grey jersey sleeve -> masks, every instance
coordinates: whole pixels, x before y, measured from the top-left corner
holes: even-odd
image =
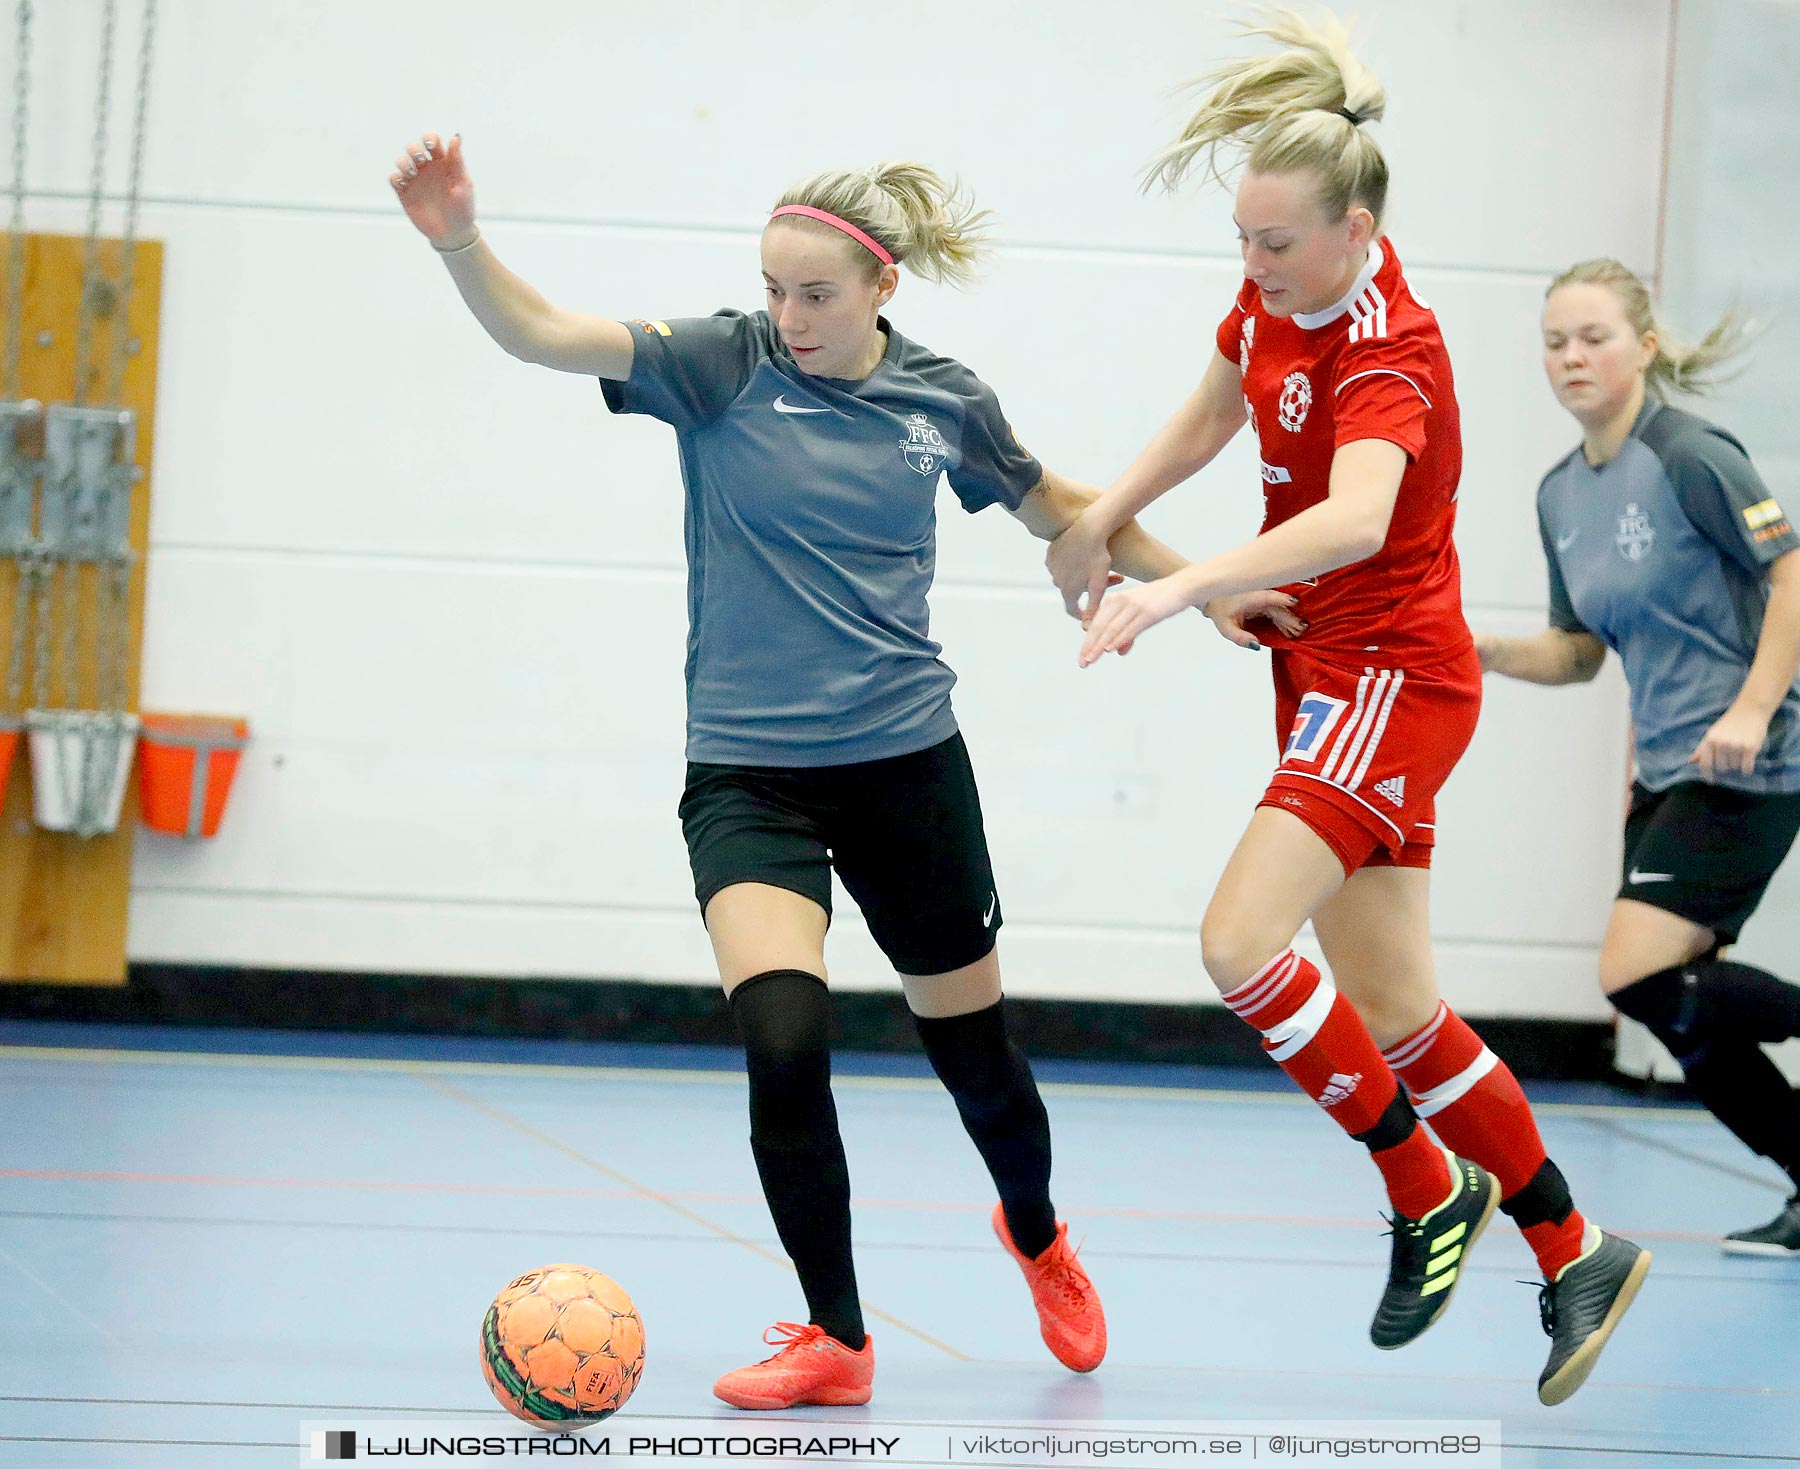
[[[622,382],[602,380],[601,387],[608,408],[615,413],[640,413],[657,418],[682,431],[699,428],[719,417],[738,396],[769,352],[769,344],[757,318],[732,310],[723,310],[709,317],[627,323],[634,333],[634,354],[630,378]]]
[[[1778,499],[1766,487],[1741,444],[1710,425],[1684,434],[1669,446],[1662,462],[1682,508],[1694,525],[1722,555],[1758,578],[1770,563],[1800,546],[1800,539]]]
[[[995,503],[1014,511],[1043,478],[1042,465],[1020,445],[999,406],[997,396],[987,385],[969,373],[963,389],[966,407],[961,446],[961,462],[948,480],[966,510],[973,513]]]
[[[1540,490],[1538,517],[1540,534],[1548,575],[1549,614],[1548,620],[1551,627],[1570,632],[1591,633],[1574,611],[1551,532],[1546,519]]]

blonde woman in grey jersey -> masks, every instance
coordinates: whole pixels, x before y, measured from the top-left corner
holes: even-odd
[[[996,1183],[993,1232],[1027,1278],[1045,1345],[1073,1371],[1097,1368],[1107,1348],[1102,1305],[1051,1204],[1049,1121],[1026,1060],[1006,1034],[996,938],[1002,919],[972,768],[951,708],[952,674],[929,635],[927,600],[935,564],[935,506],[943,479],[969,512],[998,504],[1046,541],[1068,527],[1095,493],[1052,474],[1018,444],[991,389],[964,366],[903,338],[881,313],[898,290],[900,264],[929,279],[962,283],[982,247],[981,215],[930,170],[909,161],[810,176],[778,199],[760,240],[764,310],[628,323],[557,308],[501,264],[481,238],[460,142],[429,134],[410,144],[389,179],[410,219],[438,252],[470,311],[500,346],[523,361],[598,378],[612,411],[648,414],[675,428],[686,501],[689,610],[687,779],[679,807],[698,900],[746,1053],[753,1155],[778,1234],[797,1270],[810,1318],[765,1332],[773,1357],[721,1376],[713,1391],[732,1406],[755,1410],[868,1402],[875,1365],[853,1273],[847,1165],[830,1088],[825,943],[835,869],[897,972],[926,1053]],[[1109,543],[1121,571],[1149,580],[1184,564],[1132,523]],[[1264,592],[1254,614],[1287,617],[1292,598]]]
[[[1583,683],[1595,676],[1609,647],[1620,655],[1630,690],[1637,767],[1625,832],[1624,872],[1600,953],[1600,982],[1613,1006],[1649,1027],[1681,1064],[1691,1089],[1734,1134],[1786,1171],[1796,1195],[1772,1222],[1725,1236],[1726,1251],[1800,1258],[1800,1100],[1759,1046],[1800,1035],[1800,988],[1750,965],[1719,958],[1757,906],[1800,829],[1800,542],[1781,500],[1763,484],[1741,444],[1724,430],[1664,402],[1667,391],[1700,391],[1741,344],[1743,332],[1728,315],[1695,347],[1684,346],[1656,319],[1644,283],[1616,260],[1576,264],[1551,283],[1543,312],[1544,366],[1554,393],[1582,427],[1582,444],[1548,473],[1537,504],[1550,582],[1550,627],[1531,638],[1477,637],[1484,669],[1539,684]]]

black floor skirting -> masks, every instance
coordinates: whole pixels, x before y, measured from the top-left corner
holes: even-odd
[[[568,980],[369,974],[147,963],[133,965],[125,988],[106,989],[24,984],[0,985],[0,1017],[127,1023],[651,1043],[736,1044],[731,1020],[717,986],[655,983],[618,979]],[[1266,1065],[1256,1034],[1221,1007],[1120,1002],[1009,999],[1009,1015],[1020,1043],[1031,1057],[1214,1065]],[[1610,1066],[1611,1026],[1603,1021],[1469,1018],[1492,1049],[1522,1077],[1571,1080],[1617,1079]],[[899,994],[833,992],[838,1046],[876,1052],[917,1050],[916,1037]]]

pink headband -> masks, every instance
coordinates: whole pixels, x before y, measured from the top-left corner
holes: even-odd
[[[825,211],[804,205],[787,205],[772,210],[771,219],[787,215],[798,215],[824,223],[846,234],[869,250],[884,264],[892,265],[896,262],[890,252],[869,235],[846,220]]]

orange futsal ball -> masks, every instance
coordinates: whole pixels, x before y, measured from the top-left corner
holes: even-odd
[[[556,1430],[576,1430],[604,1420],[625,1404],[642,1376],[645,1348],[643,1326],[630,1296],[613,1279],[581,1265],[558,1264],[539,1268],[513,1280],[488,1308],[481,1331],[482,1366],[489,1387],[508,1412],[535,1426]]]

